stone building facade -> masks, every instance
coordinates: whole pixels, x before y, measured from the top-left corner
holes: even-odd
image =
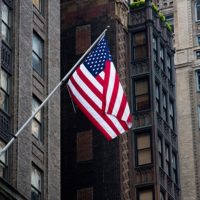
[[[121,136],[108,143],[104,137],[83,115],[75,105],[75,112],[72,103],[65,85],[61,94],[61,104],[62,108],[61,115],[61,129],[62,175],[61,182],[63,199],[94,200],[110,199],[115,200],[129,200],[134,199],[141,200],[145,199],[152,200],[162,199],[175,200],[180,200],[179,166],[178,159],[178,141],[176,119],[175,79],[173,58],[174,54],[174,50],[172,44],[173,35],[160,20],[157,14],[153,11],[152,6],[150,1],[146,1],[146,5],[135,9],[129,9],[129,1],[119,0],[88,0],[90,1],[61,0],[61,75],[64,76],[78,59],[105,28],[109,24],[111,27],[106,34],[115,66],[120,76],[121,81],[129,100],[133,117],[133,126],[129,133]]]
[[[59,1],[53,0],[49,1],[39,0],[28,0],[24,1],[14,0],[0,0],[1,18],[1,45],[0,90],[0,148],[2,149],[13,136],[16,132],[32,114],[35,110],[52,90],[60,80],[60,5]],[[22,200],[29,199],[60,200],[60,103],[59,92],[58,90],[41,111],[38,112],[34,118],[4,155],[0,157],[0,200]]]
[[[199,94],[200,68],[200,20],[200,1],[196,0],[189,1],[185,0],[181,1],[177,0],[174,5],[175,23],[175,36],[176,58],[175,60],[176,66],[177,100],[178,122],[179,141],[180,157],[180,172],[181,176],[182,198],[183,200],[190,199],[196,200],[200,199],[200,151],[199,147],[200,137],[199,131],[200,123],[200,98]]]

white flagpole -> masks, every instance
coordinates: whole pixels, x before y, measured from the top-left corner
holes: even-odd
[[[94,42],[82,56],[75,64],[70,70],[63,78],[58,84],[45,99],[41,104],[36,110],[27,120],[16,133],[13,137],[0,152],[0,156],[7,151],[7,150],[15,140],[18,136],[29,123],[40,110],[48,101],[50,98],[56,91],[66,80],[75,69],[80,63],[83,59],[90,51],[96,44],[99,41],[103,38],[106,32],[110,26],[107,26],[107,27]]]

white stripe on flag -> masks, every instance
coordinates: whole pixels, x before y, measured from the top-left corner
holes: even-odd
[[[122,120],[127,122],[128,118],[130,114],[130,110],[127,102],[126,101],[126,106],[124,112],[122,116]]]
[[[113,123],[115,127],[119,130],[120,133],[124,133],[125,131],[123,127],[121,125],[119,121],[116,117],[112,115],[106,114]]]
[[[105,76],[105,72],[103,70],[99,75],[104,81]]]
[[[77,82],[77,83],[83,90],[94,103],[101,109],[102,109],[102,102],[93,92],[82,80],[79,76],[76,71],[75,71],[73,75],[74,80]]]

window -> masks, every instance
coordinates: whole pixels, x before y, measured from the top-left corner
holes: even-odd
[[[10,88],[9,90],[10,84],[10,79],[8,73],[2,69],[1,72],[1,78],[0,93],[0,107],[4,112],[8,113],[9,111],[9,98]]]
[[[160,200],[165,200],[165,196],[164,192],[161,191],[160,194]]]
[[[196,87],[197,91],[200,91],[200,70],[199,69],[195,71],[196,77]]]
[[[135,80],[135,104],[136,108],[135,106],[136,111],[140,111],[142,110],[149,109],[150,107],[149,90],[149,86],[148,79],[138,79],[140,80]]]
[[[174,31],[174,18],[173,14],[170,14],[165,16],[166,20],[166,21],[170,23],[173,31]]]
[[[7,166],[8,161],[7,160],[7,152],[6,152],[0,156],[0,177],[2,178],[6,178]],[[5,143],[1,140],[0,141],[0,150],[1,150],[5,147]]]
[[[172,70],[171,57],[168,53],[167,55],[167,64],[168,76],[171,81],[172,81]]]
[[[84,26],[80,26],[76,27],[76,55],[82,54],[88,49],[91,44],[91,25],[82,25]]]
[[[168,176],[170,175],[170,154],[169,147],[166,143],[165,146],[165,171]]]
[[[169,110],[169,114],[170,122],[169,122],[171,129],[174,129],[174,106],[172,101],[170,99],[170,105],[168,106],[170,106]]]
[[[162,147],[163,149],[162,144],[162,139],[159,135],[158,140],[158,153],[159,165],[162,169],[163,167],[163,152]]]
[[[37,34],[33,33],[32,44],[32,65],[34,70],[40,75],[44,74],[43,73],[43,45],[44,47],[43,41]]]
[[[41,200],[41,196],[42,184],[42,174],[40,170],[34,166],[32,166],[31,181],[31,200]]]
[[[200,59],[200,51],[196,51],[196,58],[199,59]]]
[[[153,200],[153,190],[151,189],[145,189],[147,190],[142,190],[138,191],[138,194],[137,197],[138,195],[137,199],[140,200]]]
[[[43,0],[33,0],[33,4],[41,14],[43,11]]]
[[[136,135],[137,139],[136,138],[137,146],[136,144],[137,148],[137,164],[140,165],[150,164],[152,162],[151,149],[151,140],[150,133],[140,133]]]
[[[43,140],[43,121],[42,110],[40,110],[34,117],[32,121],[32,133],[34,137],[38,139],[38,140],[42,142]],[[39,100],[34,97],[33,96],[32,103],[32,114],[35,113],[35,112],[40,105],[41,103],[40,104]]]
[[[197,45],[199,45],[200,47],[200,35],[198,35],[197,38]]]
[[[196,4],[195,5],[195,11],[196,21],[200,21],[200,0],[197,0]]]
[[[146,58],[147,56],[147,51],[146,42],[147,44],[146,38],[146,34],[143,30],[143,32],[139,32],[134,34],[133,37],[133,48],[134,58],[135,60],[140,59]]]
[[[160,66],[163,71],[165,71],[164,62],[164,49],[162,45],[160,47]]]
[[[159,84],[156,83],[156,110],[159,114],[160,112],[160,95]]]
[[[7,44],[10,44],[10,31],[11,19],[10,19],[11,17],[10,10],[8,6],[2,1],[1,7],[2,11],[2,24],[1,28],[2,38]]]
[[[200,104],[198,107],[198,115],[199,127],[200,129]]]
[[[172,155],[172,162],[173,176],[173,181],[176,183],[178,183],[178,179],[177,168],[177,156],[175,152],[173,152]]]
[[[166,122],[167,120],[167,96],[165,92],[163,90],[163,118]]]
[[[157,39],[154,35],[153,40],[153,51],[154,61],[157,62]]]
[[[85,188],[77,190],[77,200],[93,200],[93,188]]]
[[[91,160],[93,157],[93,144],[92,131],[84,131],[86,132],[81,132],[77,134],[77,160],[78,162],[83,161]]]

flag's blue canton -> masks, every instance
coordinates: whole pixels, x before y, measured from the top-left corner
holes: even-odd
[[[108,48],[107,42],[106,41],[104,37],[96,46],[93,50],[86,58],[83,63],[84,63],[85,66],[90,72],[93,76],[97,76],[102,70],[104,70],[105,65],[105,61],[107,60],[111,61],[112,60],[111,57],[110,52]]]

